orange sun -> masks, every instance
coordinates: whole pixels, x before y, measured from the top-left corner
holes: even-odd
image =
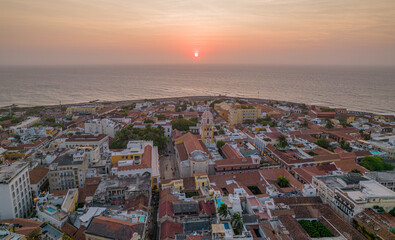
[[[194,56],[196,59],[199,55],[199,53],[197,52],[196,53],[195,51]]]

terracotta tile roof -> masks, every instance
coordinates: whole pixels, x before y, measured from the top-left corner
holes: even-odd
[[[166,216],[174,217],[173,206],[172,202],[167,201],[163,201],[165,202],[159,203],[158,212],[159,218]]]
[[[281,176],[283,176],[289,180],[290,185],[297,189],[301,191],[303,190],[303,184],[301,183],[292,176],[286,169],[280,168],[276,168],[274,169],[263,169],[259,170],[259,171],[262,176],[269,184],[273,184],[277,186],[280,190],[281,189],[278,185],[277,183],[277,179]]]
[[[225,144],[221,149],[222,153],[224,154],[226,158],[231,159],[241,158],[243,157],[241,153],[230,145],[231,144]]]
[[[338,161],[334,162],[335,166],[341,170],[342,172],[347,173],[355,169],[357,169],[363,174],[368,171],[370,171],[363,167],[358,164],[357,164],[355,160],[340,160],[342,161]]]
[[[61,230],[71,237],[73,237],[75,233],[76,233],[78,229],[74,226],[67,222],[62,226]]]
[[[89,234],[96,236],[112,239],[125,240],[130,240],[135,232],[142,236],[144,229],[144,224],[138,223],[133,223],[121,220],[106,217],[102,216],[94,217],[84,233]]]
[[[356,157],[363,157],[373,155],[369,152],[371,151],[358,151],[354,152],[356,155]]]
[[[208,201],[199,201],[199,206],[201,215],[202,214],[208,214],[206,215],[211,216],[215,214],[216,213],[215,204],[214,206],[214,201],[210,200]]]
[[[236,170],[249,169],[257,169],[261,166],[260,165],[259,163],[253,163],[251,156],[246,158],[242,157],[241,158],[227,159],[223,159],[215,161],[215,167],[216,171]]]
[[[189,132],[185,134],[177,139],[177,141],[182,140],[183,140],[187,153],[189,154],[196,150],[199,150],[204,152],[204,150],[197,137],[191,133]]]
[[[341,160],[354,160],[355,162],[356,158],[356,154],[353,152],[341,152],[337,154],[340,156]]]
[[[183,232],[183,226],[181,223],[177,223],[170,221],[167,220],[161,224],[161,228],[160,239],[162,240],[166,238],[169,238],[174,239],[176,234],[182,234]]]
[[[86,227],[85,226],[81,226],[74,235],[73,238],[76,240],[86,240],[85,234],[84,232],[86,231]]]
[[[37,165],[33,170],[29,172],[30,184],[37,184],[39,182],[48,174],[49,170],[49,169],[44,167],[40,165]]]
[[[280,221],[289,232],[293,239],[304,240],[308,240],[309,238],[307,233],[297,221],[291,216],[285,215],[281,215],[283,216],[279,216],[278,218]]]
[[[188,159],[188,154],[183,143],[178,143],[177,145],[176,143],[176,148],[179,155],[180,161],[183,161]]]
[[[67,195],[68,190],[57,190],[49,192],[55,196],[63,196]]]
[[[145,195],[141,194],[141,195],[127,199],[124,204],[123,210],[130,211],[140,210],[144,211],[148,211],[149,199]]]
[[[104,134],[99,134],[98,136],[92,135],[74,135],[70,137],[66,140],[66,142],[70,142],[87,141],[99,141],[108,136]]]
[[[26,236],[30,234],[30,233],[38,228],[43,224],[42,222],[28,219],[20,218],[16,218],[12,219],[8,219],[0,220],[0,223],[4,223],[17,224],[21,227],[15,227],[15,233],[21,234]]]
[[[312,183],[312,180],[313,176],[319,176],[328,175],[328,171],[327,171],[321,168],[323,167],[317,166],[312,166],[308,167],[294,168],[293,171],[303,180],[308,183]],[[337,170],[335,166],[331,164],[327,166],[332,166],[333,170],[332,168],[331,171],[335,171]]]

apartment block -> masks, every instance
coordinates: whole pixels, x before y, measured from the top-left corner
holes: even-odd
[[[24,162],[13,162],[15,163],[0,166],[0,209],[0,219],[16,218],[18,217],[23,218],[28,216],[31,212],[32,202],[30,185],[28,168],[28,164]]]
[[[49,177],[49,185],[51,191],[58,190],[63,190],[75,188],[83,188],[85,180],[88,167],[88,160],[87,156],[84,151],[78,150],[71,150],[65,154],[60,156],[52,162],[50,166]]]

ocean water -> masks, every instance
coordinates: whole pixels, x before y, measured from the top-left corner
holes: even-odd
[[[312,104],[321,104],[334,107],[345,107],[352,110],[380,113],[395,113],[395,67],[361,67],[309,66],[256,66],[234,65],[148,65],[140,66],[91,66],[23,67],[0,67],[0,106],[15,104],[22,106],[31,106],[74,103],[91,101],[96,99],[110,101],[182,96],[222,95],[280,100]]]

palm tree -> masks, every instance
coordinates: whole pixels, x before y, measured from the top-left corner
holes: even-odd
[[[235,234],[238,235],[242,232],[243,226],[243,222],[241,217],[240,214],[237,213],[232,216],[232,224]]]
[[[283,188],[284,187],[288,187],[289,185],[289,180],[283,176],[280,176],[277,180],[278,185]]]
[[[278,138],[279,144],[277,145],[281,148],[284,148],[289,145],[288,144],[286,137],[284,135],[280,135]]]
[[[228,217],[230,214],[230,213],[228,209],[227,205],[226,205],[222,203],[218,209],[217,211],[219,216],[224,219]]]

